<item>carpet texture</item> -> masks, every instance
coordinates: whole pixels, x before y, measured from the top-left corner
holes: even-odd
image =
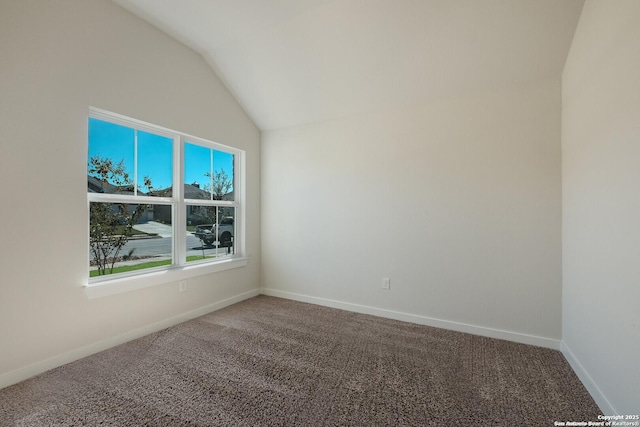
[[[422,326],[266,296],[259,296],[69,364],[0,391],[0,426],[503,426],[553,426],[554,421],[595,421],[600,411],[559,351]]]

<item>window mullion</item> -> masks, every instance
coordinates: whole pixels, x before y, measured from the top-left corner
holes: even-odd
[[[209,174],[210,172],[209,180],[210,190],[211,188],[210,195],[212,201],[213,199],[213,194],[214,186],[213,188],[214,182],[214,171],[213,166],[214,168],[213,159],[213,149],[210,149],[209,152],[210,157],[210,161]]]
[[[184,202],[185,204],[194,205],[200,205],[228,207],[238,207],[238,203],[234,201],[218,200],[214,200],[192,199],[185,199]]]
[[[88,200],[91,202],[122,203],[129,204],[138,204],[142,203],[147,204],[170,204],[174,203],[174,199],[171,197],[138,196],[137,197],[129,195],[94,193],[88,193]]]
[[[174,154],[173,175],[174,189],[173,193],[174,203],[173,207],[174,211],[174,254],[175,258],[174,262],[178,265],[184,265],[186,262],[186,209],[184,201],[184,186],[183,157],[184,153],[182,136],[176,135],[174,138]]]
[[[137,177],[138,169],[138,131],[135,127],[134,130],[134,166],[134,179],[133,177],[134,183],[134,196],[138,196],[138,181]]]

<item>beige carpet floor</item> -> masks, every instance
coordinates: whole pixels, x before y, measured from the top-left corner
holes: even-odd
[[[0,426],[553,426],[554,421],[595,421],[600,411],[559,351],[422,326],[271,297],[259,296],[58,368],[0,391]]]

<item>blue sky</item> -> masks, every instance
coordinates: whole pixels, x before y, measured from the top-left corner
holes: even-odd
[[[135,133],[134,129],[93,118],[89,118],[89,138],[88,159],[94,156],[111,159],[116,163],[124,159],[125,168],[131,179],[134,180],[134,149]],[[144,177],[149,175],[154,189],[164,189],[172,186],[172,163],[173,159],[172,140],[166,137],[138,130],[137,137],[137,157],[138,163],[137,178],[138,186],[142,187]],[[233,173],[233,155],[193,144],[185,143],[185,156],[184,179],[187,184],[198,182],[201,188],[208,183],[208,179],[204,174],[224,170],[230,178]],[[147,188],[139,188],[145,193]],[[210,164],[213,156],[213,165]]]
[[[184,153],[185,158],[184,179],[187,184],[199,183],[201,188],[205,185],[209,183],[209,178],[204,175],[208,172],[217,172],[221,170],[225,170],[229,177],[232,177],[233,171],[233,155],[231,154],[215,150],[189,143],[186,143]],[[211,169],[211,156],[213,161],[213,169]]]

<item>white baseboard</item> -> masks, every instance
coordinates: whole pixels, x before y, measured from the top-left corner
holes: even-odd
[[[123,334],[97,342],[71,351],[0,375],[0,389],[4,388],[25,380],[39,374],[82,358],[161,330],[226,307],[249,298],[260,295],[260,289],[255,289],[197,309],[127,332]]]
[[[560,340],[502,330],[445,320],[372,307],[294,293],[266,288],[262,288],[261,293],[265,295],[283,298],[365,314],[368,314],[403,321],[477,335],[487,337],[501,339],[526,344],[557,350],[560,350]]]
[[[614,410],[613,406],[595,382],[564,341],[561,341],[561,351],[578,377],[592,397],[604,415],[620,415],[618,411]]]

